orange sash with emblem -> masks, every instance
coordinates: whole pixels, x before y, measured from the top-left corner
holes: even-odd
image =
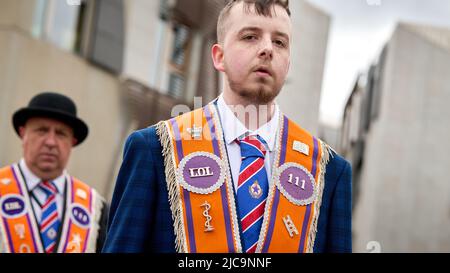
[[[0,169],[0,253],[44,253],[43,246],[39,230],[39,226],[33,211],[27,188],[19,167],[17,164]],[[100,215],[103,204],[102,198],[91,188],[81,181],[66,175],[66,205],[58,240],[58,247],[54,250],[59,253],[72,253],[95,252],[95,246],[98,233]]]
[[[158,124],[157,129],[163,149],[166,176],[169,192],[169,201],[173,216],[177,251],[184,253],[224,253],[243,252],[240,236],[241,229],[237,214],[235,197],[227,153],[220,118],[215,104],[211,103],[203,108]],[[301,253],[313,251],[324,183],[325,171],[330,152],[326,144],[312,136],[287,118],[281,115],[278,129],[274,163],[268,197],[259,240],[256,252],[263,253],[271,252],[278,253]]]

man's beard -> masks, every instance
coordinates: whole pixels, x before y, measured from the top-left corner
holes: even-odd
[[[268,104],[273,101],[279,94],[282,88],[272,87],[264,83],[268,81],[263,78],[259,78],[259,84],[255,87],[245,86],[239,83],[237,83],[230,79],[228,79],[231,90],[241,97],[254,104]]]

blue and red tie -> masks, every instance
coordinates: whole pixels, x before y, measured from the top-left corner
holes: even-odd
[[[60,224],[58,216],[57,206],[56,199],[57,188],[53,183],[48,181],[40,182],[39,188],[45,192],[46,196],[46,200],[42,208],[42,215],[40,223],[40,230],[41,236],[43,240],[44,248],[46,253],[52,253],[56,245],[57,236]]]
[[[268,191],[268,180],[264,162],[266,151],[264,140],[258,136],[249,136],[239,141],[241,152],[242,161],[239,174],[237,195],[238,203],[238,210],[240,219],[242,234],[243,249],[245,253],[255,253],[263,220],[263,218]]]

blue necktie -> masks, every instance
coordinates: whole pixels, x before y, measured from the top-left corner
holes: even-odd
[[[45,192],[46,196],[46,200],[42,208],[42,214],[40,224],[40,231],[42,239],[43,239],[44,249],[46,253],[52,253],[54,250],[56,245],[56,241],[60,224],[58,216],[57,206],[56,199],[57,188],[53,183],[48,181],[44,181],[39,184],[39,188]]]
[[[238,209],[242,232],[243,249],[245,253],[255,253],[258,240],[262,224],[266,201],[268,193],[268,180],[264,162],[266,151],[264,140],[258,136],[249,136],[238,142],[240,144],[242,161],[240,169],[237,194],[238,204]]]

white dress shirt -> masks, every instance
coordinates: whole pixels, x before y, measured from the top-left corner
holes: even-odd
[[[249,130],[235,115],[225,101],[222,94],[219,96],[217,104],[220,117],[223,129],[229,161],[230,163],[231,173],[235,188],[237,191],[241,161],[242,163],[240,146],[234,141],[248,135],[253,136],[259,135],[267,144],[267,152],[265,158],[265,168],[268,176],[269,186],[271,185],[271,181],[272,167],[275,154],[276,135],[279,125],[280,111],[278,105],[275,105],[274,115],[270,121],[254,131]]]
[[[20,159],[19,165],[22,171],[24,176],[25,182],[29,191],[31,201],[38,223],[40,222],[42,215],[41,205],[45,204],[46,198],[45,192],[38,187],[39,184],[42,180],[35,175],[31,171],[26,164],[24,159]],[[61,221],[63,211],[64,199],[64,195],[65,181],[66,171],[64,171],[62,175],[57,178],[52,180],[55,185],[57,189],[56,200],[58,212],[58,217]]]

